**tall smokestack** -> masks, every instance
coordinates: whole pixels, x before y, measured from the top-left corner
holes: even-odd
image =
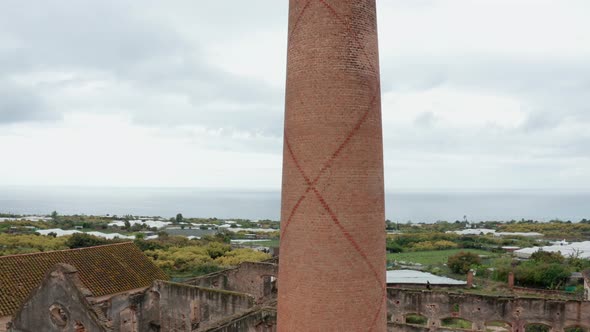
[[[383,160],[378,50],[375,0],[290,0],[282,195],[281,229],[278,296],[278,331],[386,331],[385,244]]]

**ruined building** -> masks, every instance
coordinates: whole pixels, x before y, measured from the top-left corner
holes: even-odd
[[[237,267],[178,283],[168,281],[168,277],[132,243],[124,243],[96,247],[0,257],[0,331],[23,332],[181,332],[201,331],[214,332],[247,331],[267,332],[274,331],[276,316],[276,279],[278,266],[275,261],[242,264]]]
[[[131,243],[120,244],[74,250],[34,254],[33,258],[23,260],[23,264],[10,264],[18,255],[0,259],[0,271],[10,271],[1,275],[0,308],[13,317],[5,317],[0,329],[15,332],[271,332],[277,332],[276,293],[280,285],[276,277],[278,270],[276,258],[265,262],[247,262],[235,267],[178,283],[156,279],[160,271]],[[584,314],[590,310],[590,302],[571,298],[545,298],[529,294],[482,295],[458,288],[429,290],[423,287],[410,289],[398,284],[386,290],[387,332],[468,331],[524,332],[531,326],[555,332],[589,332],[590,316]],[[38,280],[38,272],[26,275],[27,268],[39,271],[59,257],[65,261],[70,256],[88,257],[88,264],[83,260],[69,260],[70,264],[58,263],[52,267]],[[448,321],[460,318],[465,325],[460,329],[448,326]],[[364,305],[350,298],[350,305],[362,311]],[[302,331],[303,323],[288,327]],[[111,263],[101,261],[101,256],[113,258]],[[357,331],[350,329],[339,330],[329,329],[325,331]],[[371,331],[369,326],[358,331]]]
[[[375,0],[290,0],[284,141],[279,281],[278,298],[278,331],[386,331],[386,316],[384,194],[379,67]]]
[[[58,303],[59,294],[66,289],[56,288],[44,296],[35,300],[39,303],[51,302],[40,311],[25,307],[32,316],[26,316],[23,311],[19,317],[16,313],[23,304],[32,300],[30,296],[40,288],[48,272],[52,270],[58,263],[68,264],[69,268],[63,268],[50,275],[50,279],[59,275],[67,275],[76,270],[78,284],[83,286],[86,295],[91,294],[92,300],[100,302],[121,293],[134,293],[145,289],[151,286],[154,280],[168,280],[167,275],[157,267],[132,242],[123,244],[109,245],[87,248],[36,253],[20,255],[13,255],[0,257],[0,331],[5,331],[7,323],[14,319],[19,322],[33,322],[38,320],[40,324],[44,318],[49,318],[49,306]],[[75,292],[71,294],[63,294],[69,303],[69,296],[78,296]]]

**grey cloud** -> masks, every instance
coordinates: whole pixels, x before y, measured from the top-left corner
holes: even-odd
[[[579,59],[565,59],[532,57],[528,58],[492,56],[488,55],[424,56],[407,56],[384,59],[382,66],[383,87],[384,91],[421,91],[443,86],[454,87],[459,89],[508,96],[521,101],[523,109],[528,113],[528,117],[520,129],[526,132],[545,131],[559,127],[562,122],[570,120],[590,123],[590,107],[587,100],[587,93],[590,89],[590,61]]]
[[[178,37],[166,27],[142,20],[129,14],[132,7],[124,2],[112,1],[58,1],[49,3],[26,1],[9,1],[0,3],[0,10],[2,17],[0,28],[14,39],[20,41],[20,46],[12,50],[10,58],[19,65],[16,70],[46,69],[82,67],[104,68],[110,70],[114,69],[124,71],[126,67],[149,58],[162,55],[181,46]]]
[[[0,81],[0,124],[30,121],[42,121],[56,119],[59,115],[49,109],[41,97],[26,87],[22,87],[10,82],[4,82]]]
[[[414,124],[418,126],[419,127],[425,127],[427,128],[432,126],[436,121],[436,116],[431,112],[424,112],[419,115],[418,115],[414,121]]]
[[[161,5],[155,2],[138,3],[130,1],[89,1],[25,2],[9,0],[0,4],[0,29],[20,45],[0,50],[0,74],[16,75],[48,70],[81,73],[92,71],[105,72],[120,84],[133,87],[136,94],[120,105],[118,97],[102,96],[97,100],[87,100],[88,105],[76,104],[76,111],[101,109],[105,111],[126,112],[140,124],[167,125],[195,124],[203,126],[258,130],[277,136],[281,134],[282,111],[275,106],[282,105],[282,91],[271,87],[267,83],[225,72],[206,62],[197,41],[187,39],[174,29],[174,22],[153,18]],[[235,4],[221,3],[210,3],[205,6],[192,2],[179,2],[178,6],[194,14],[196,20],[202,20],[203,35],[230,32],[225,23],[230,19],[234,30],[242,23],[247,23],[258,10],[275,4],[269,1],[245,6],[246,11],[236,10]],[[47,86],[37,86],[38,93],[51,93],[55,110],[72,111],[60,102],[61,89],[82,84],[84,77]],[[193,106],[189,109],[176,109],[162,101],[158,110],[154,109],[145,104],[147,97],[163,99],[170,94],[186,98]],[[228,103],[239,105],[238,109],[213,112],[208,105]],[[15,116],[5,116],[5,122],[16,120]],[[19,96],[16,91],[14,98],[27,99],[25,95]],[[166,6],[160,10],[165,15]]]
[[[418,55],[400,56],[382,59],[382,76],[384,92],[395,90],[423,90],[447,84],[474,89],[482,89],[501,92],[542,94],[548,92],[556,93],[578,92],[590,87],[590,61],[577,59],[563,59],[531,57],[507,57],[479,54],[436,55]]]
[[[434,126],[430,127],[416,126],[409,128],[391,128],[384,132],[384,147],[397,159],[401,156],[410,156],[421,156],[427,160],[435,156],[443,156],[452,159],[458,156],[476,158],[505,159],[556,160],[565,158],[569,160],[590,155],[590,133],[583,132],[577,127],[563,124],[559,127],[543,131],[527,132],[519,128],[511,129],[493,127],[472,129],[451,130]]]

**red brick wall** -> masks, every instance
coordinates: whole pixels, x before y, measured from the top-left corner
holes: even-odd
[[[386,331],[385,247],[382,138],[375,0],[290,0],[288,56],[285,123],[281,232],[279,271],[278,331]]]

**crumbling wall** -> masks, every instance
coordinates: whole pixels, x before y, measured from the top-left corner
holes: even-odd
[[[185,283],[202,287],[220,289],[250,294],[260,303],[273,296],[276,286],[274,281],[278,273],[278,267],[276,263],[270,262],[245,262],[236,267],[221,271],[186,281]]]
[[[147,294],[149,290],[144,289],[139,291],[133,291],[114,295],[110,297],[104,298],[94,302],[95,311],[102,313],[109,326],[115,331],[122,332],[129,332],[152,331],[150,330],[141,330],[140,327],[141,318],[144,313],[153,313],[150,309],[150,302],[147,302]]]
[[[0,332],[6,332],[7,330],[7,324],[12,321],[10,316],[5,316],[7,317],[0,317]]]
[[[200,329],[199,332],[234,332],[238,331],[243,332],[276,332],[276,317],[277,319],[276,307],[267,307],[253,310],[249,313],[247,313],[237,318],[235,317],[230,317],[223,321],[217,323],[216,326],[212,326],[204,329]]]
[[[512,332],[524,332],[527,324],[538,323],[550,326],[553,331],[562,331],[569,327],[578,326],[586,328],[590,328],[590,315],[584,314],[590,312],[590,302],[572,300],[568,301],[534,298],[508,297],[484,295],[451,293],[440,291],[388,289],[388,319],[395,326],[394,331],[422,331],[426,330],[435,331],[441,328],[441,320],[447,318],[460,318],[473,322],[472,330],[486,331],[486,323],[493,322],[504,322],[510,324]],[[405,324],[405,317],[409,314],[420,314],[428,319],[427,326],[423,327]]]
[[[229,291],[209,289],[183,284],[161,281],[156,281],[143,300],[139,309],[140,331],[146,331],[155,330],[156,325],[162,331],[191,331],[227,317],[246,311],[254,306],[254,298],[248,295]]]
[[[31,294],[14,317],[11,332],[93,332],[108,331],[86,299],[91,294],[83,285],[79,279],[77,271],[74,267],[66,264],[58,264],[54,269],[48,272],[40,286],[35,290]]]

